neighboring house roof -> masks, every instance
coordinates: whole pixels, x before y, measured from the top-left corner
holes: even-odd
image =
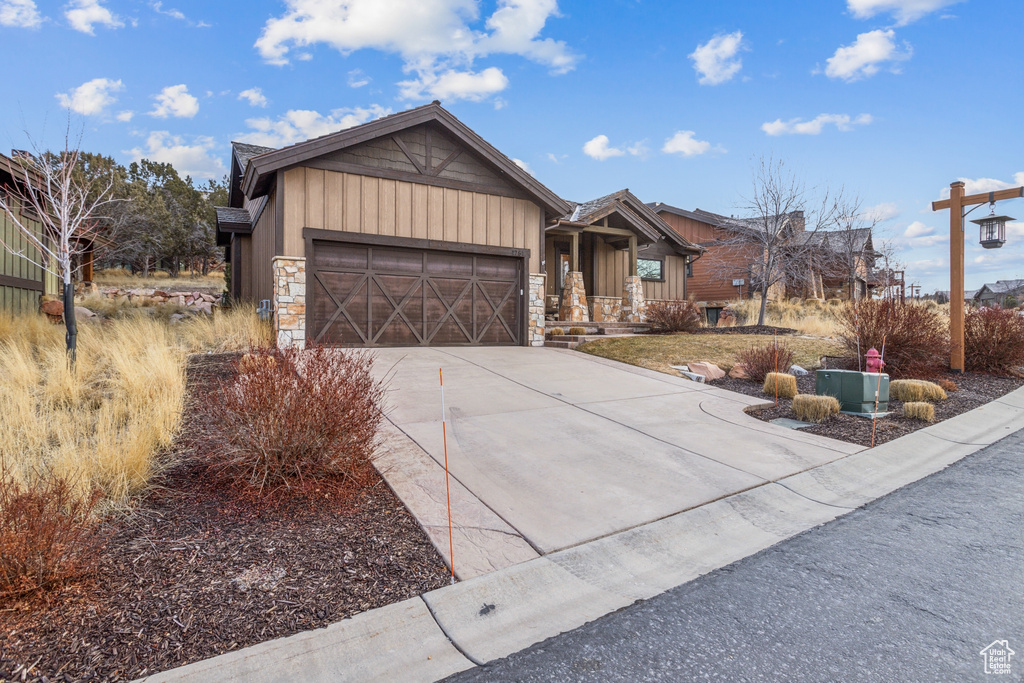
[[[613,213],[617,212],[642,235],[654,242],[664,239],[679,251],[697,254],[701,252],[702,248],[686,240],[669,225],[648,205],[642,202],[626,188],[616,192],[580,203],[569,201],[572,209],[560,217],[560,221],[569,223],[592,224]]]
[[[856,229],[844,230],[818,231],[809,233],[803,232],[795,234],[791,241],[795,246],[820,246],[837,253],[843,253],[850,249],[855,252],[873,251],[871,228],[854,228]]]
[[[987,294],[997,297],[1005,296],[1011,294],[1017,294],[1024,290],[1024,279],[1016,279],[1014,280],[1000,280],[994,283],[985,283],[981,288],[977,290],[972,298],[982,299]]]
[[[249,158],[243,173],[241,187],[246,196],[253,197],[265,195],[277,170],[283,170],[340,150],[426,123],[436,123],[482,160],[505,181],[519,188],[541,205],[549,214],[562,215],[571,209],[566,202],[478,135],[436,102],[378,119],[374,121],[272,151],[263,152]]]

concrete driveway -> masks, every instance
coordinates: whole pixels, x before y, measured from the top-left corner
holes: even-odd
[[[498,348],[388,349],[377,352],[376,372],[391,372],[389,420],[439,464],[444,462],[438,369],[443,367],[447,408],[449,469],[455,480],[542,555],[644,524],[818,466],[857,451],[860,447],[767,424],[743,414],[743,408],[765,401],[572,351],[540,348]]]

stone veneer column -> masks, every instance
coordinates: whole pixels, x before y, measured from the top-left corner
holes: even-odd
[[[559,312],[559,320],[565,322],[590,322],[589,308],[587,301],[582,272],[569,272],[563,289],[561,306]]]
[[[624,281],[624,285],[621,310],[621,318],[622,322],[646,322],[646,304],[643,292],[642,279],[640,276],[627,276]]]
[[[277,346],[281,348],[296,347],[300,349],[306,348],[306,258],[279,256],[273,258],[274,286],[274,327]]]
[[[545,294],[546,274],[537,274],[531,273],[529,277],[529,330],[528,345],[533,346],[544,346],[545,338],[545,311],[546,307]]]

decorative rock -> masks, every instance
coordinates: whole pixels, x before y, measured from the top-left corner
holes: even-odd
[[[621,322],[645,322],[647,308],[643,292],[642,278],[639,276],[627,276],[624,281],[621,309]]]
[[[212,305],[208,302],[200,301],[195,303],[194,308],[197,312],[206,313],[204,314],[211,315],[213,314]]]
[[[62,316],[64,311],[64,306],[62,301],[54,299],[42,301],[41,308],[41,312],[49,316],[56,316],[54,317]]]
[[[795,376],[804,376],[809,374],[809,371],[797,365],[792,365],[789,372]]]
[[[736,363],[731,369],[728,374],[729,378],[740,379],[749,379],[749,375],[742,363]]]
[[[84,307],[79,306],[75,306],[75,315],[77,319],[88,320],[96,317],[96,314],[92,311]]]
[[[726,376],[726,373],[714,363],[701,361],[703,362],[693,362],[689,364],[689,371],[696,374],[702,375],[706,380],[711,381],[722,379]]]

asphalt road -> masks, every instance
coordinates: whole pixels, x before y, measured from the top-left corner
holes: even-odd
[[[923,681],[1024,680],[1024,431],[1020,431],[940,472],[899,490],[845,516],[677,588],[495,662],[452,677],[448,681]],[[1015,654],[1009,658],[1009,675],[986,675],[982,650],[995,640],[1006,640]]]

